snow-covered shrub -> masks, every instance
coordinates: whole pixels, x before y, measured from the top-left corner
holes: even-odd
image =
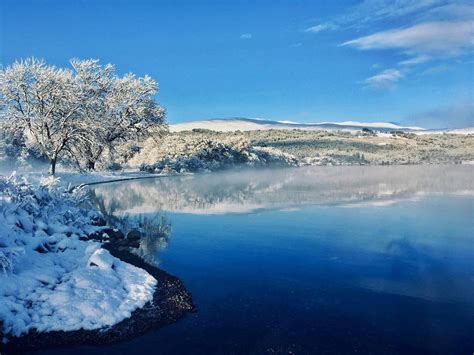
[[[123,262],[109,254],[99,243],[87,240],[89,234],[100,232],[101,228],[94,224],[99,214],[84,207],[90,201],[84,189],[70,193],[56,185],[58,180],[50,177],[42,180],[39,185],[33,185],[13,176],[9,178],[0,178],[0,267],[3,271],[0,275],[0,336],[19,336],[33,329],[40,332],[62,330],[97,329],[113,325],[130,316],[134,310],[144,306],[153,296],[156,280],[145,271]]]
[[[0,268],[1,266],[3,272],[11,271],[16,260],[19,256],[23,254],[24,250],[23,248],[15,247],[9,247],[5,244],[0,244]]]
[[[51,177],[43,178],[38,186],[34,187],[12,175],[8,178],[0,178],[0,265],[4,271],[13,269],[15,264],[25,252],[25,248],[31,247],[41,250],[54,250],[56,243],[49,240],[48,236],[56,231],[53,226],[61,226],[58,231],[73,233],[83,232],[81,228],[88,225],[93,212],[74,207],[85,200],[85,196],[81,189],[72,194],[62,191],[57,188],[58,179]]]
[[[122,170],[122,165],[117,162],[110,162],[104,166],[105,170],[112,171],[118,171]]]
[[[267,164],[277,165],[284,166],[294,166],[299,165],[298,160],[292,155],[281,151],[275,148],[269,147],[252,147],[257,156],[260,161],[264,161],[264,165]]]
[[[6,166],[27,168],[37,164],[47,163],[47,160],[42,156],[40,152],[32,147],[26,145],[26,138],[22,129],[20,129],[10,121],[5,119],[0,119],[0,163],[6,164]]]
[[[129,163],[133,166],[138,166],[140,170],[155,173],[168,173],[173,172],[177,173],[205,171],[213,171],[239,165],[261,166],[270,165],[293,166],[298,164],[297,160],[289,154],[282,153],[276,149],[257,147],[252,147],[244,136],[239,134],[229,134],[225,135],[211,132],[187,132],[183,133],[168,135],[161,141],[148,140],[138,154],[131,159]]]

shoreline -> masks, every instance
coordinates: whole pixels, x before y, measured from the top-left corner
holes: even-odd
[[[40,333],[34,330],[18,338],[11,338],[7,344],[0,342],[0,354],[14,354],[37,350],[44,350],[50,348],[90,345],[98,346],[125,341],[131,339],[173,323],[184,317],[187,313],[196,311],[196,307],[193,303],[192,296],[179,278],[170,274],[165,271],[147,263],[129,250],[134,247],[132,242],[128,241],[121,231],[116,232],[110,228],[106,228],[99,233],[89,236],[89,240],[100,240],[99,234],[107,233],[110,237],[110,242],[104,243],[102,247],[122,261],[142,269],[146,271],[157,280],[157,284],[152,301],[147,303],[144,307],[136,309],[129,318],[125,319],[111,327],[92,330],[58,331]]]

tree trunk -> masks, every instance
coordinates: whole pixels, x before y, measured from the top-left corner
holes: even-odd
[[[87,167],[89,171],[94,171],[95,169],[95,161],[91,160],[89,160],[87,164]]]
[[[55,175],[56,167],[57,158],[55,157],[50,160],[50,173],[51,175]]]

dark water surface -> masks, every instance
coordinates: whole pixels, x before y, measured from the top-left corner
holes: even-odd
[[[49,353],[125,354],[150,352],[163,354],[294,353],[309,354],[328,353],[473,354],[474,345],[474,167],[466,166],[424,167],[331,167],[229,172],[116,183],[97,186],[93,188],[103,210],[123,228],[138,223],[160,230],[165,237],[143,246],[141,253],[167,271],[181,278],[193,296],[199,311],[172,325],[127,342],[103,347],[86,347],[50,350]]]

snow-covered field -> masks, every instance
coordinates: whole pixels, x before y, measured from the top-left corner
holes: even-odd
[[[254,119],[244,118],[229,118],[225,119],[213,119],[193,121],[169,125],[170,132],[177,132],[195,129],[206,129],[223,132],[260,130],[281,129],[323,130],[332,131],[359,131],[364,127],[376,130],[387,131],[393,130],[414,131],[425,131],[420,127],[406,127],[387,122],[357,122],[353,121],[335,122],[307,123],[300,123],[289,121],[275,121],[253,118]]]
[[[474,134],[474,127],[469,127],[465,128],[452,129],[438,130],[427,130],[415,132],[417,135],[438,134],[447,134],[466,135],[470,135]]]
[[[130,316],[135,309],[142,307],[152,299],[157,281],[145,271],[116,259],[97,242],[85,240],[86,236],[101,230],[94,223],[98,216],[96,212],[80,207],[81,203],[87,202],[81,190],[69,193],[58,187],[54,178],[42,179],[38,184],[32,185],[22,179],[13,177],[7,178],[1,177],[0,184],[0,325],[6,342],[10,336],[19,336],[33,329],[43,332],[59,330],[98,329],[111,326]]]

